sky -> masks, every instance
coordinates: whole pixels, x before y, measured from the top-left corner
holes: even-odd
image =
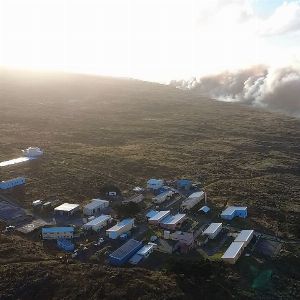
[[[300,63],[300,0],[286,1],[276,0],[71,0],[0,0],[0,65],[19,68],[46,70],[59,70],[80,73],[87,73],[135,78],[152,81],[165,82],[216,73],[226,70],[234,70],[260,64],[274,66],[295,65]]]

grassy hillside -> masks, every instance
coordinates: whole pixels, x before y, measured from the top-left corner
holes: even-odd
[[[210,199],[221,209],[227,203],[236,203],[250,206],[251,222],[260,227],[280,235],[299,236],[300,193],[300,121],[294,119],[235,104],[219,102],[201,98],[188,91],[181,91],[172,87],[132,80],[66,74],[15,72],[1,70],[0,75],[1,86],[0,91],[1,106],[0,115],[0,160],[18,157],[21,149],[30,145],[39,146],[45,150],[45,156],[38,162],[2,169],[0,176],[5,179],[17,175],[26,175],[27,182],[25,194],[18,198],[27,206],[32,200],[58,194],[60,199],[81,202],[98,195],[103,185],[109,182],[116,184],[125,192],[137,184],[143,185],[148,177],[161,177],[170,179],[184,176],[201,181],[206,188]]]
[[[0,169],[0,180],[24,174],[27,180],[25,191],[19,191],[14,195],[25,208],[34,200],[56,195],[62,200],[80,203],[100,194],[103,186],[108,183],[116,184],[124,194],[136,185],[144,185],[148,177],[161,177],[167,179],[186,177],[202,182],[216,210],[220,210],[227,204],[240,204],[249,206],[249,227],[291,238],[299,237],[300,193],[300,121],[294,119],[235,104],[218,102],[196,96],[192,92],[178,90],[172,87],[132,80],[65,74],[16,72],[0,70],[0,161],[18,157],[21,149],[30,146],[38,146],[46,150],[43,158],[30,163]],[[252,289],[236,289],[231,286],[244,286],[243,279],[238,277],[239,269],[248,267],[241,264],[231,270],[218,263],[209,263],[205,261],[180,261],[166,262],[167,271],[157,272],[140,269],[120,269],[104,267],[99,265],[60,262],[58,258],[45,253],[41,245],[18,236],[0,236],[0,299],[79,299],[83,297],[91,299],[196,299],[200,296],[204,299],[238,298],[248,299],[264,297]],[[291,245],[286,247],[286,255],[270,263],[277,277],[273,277],[270,299],[293,299],[299,286],[296,250]],[[257,277],[258,271],[248,270],[249,276]]]

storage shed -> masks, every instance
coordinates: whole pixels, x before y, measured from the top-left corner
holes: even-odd
[[[13,187],[25,184],[25,178],[23,177],[16,177],[18,178],[14,178],[6,181],[1,181],[0,184],[0,189],[4,190],[7,189],[13,188]]]
[[[243,250],[244,244],[244,242],[233,242],[226,251],[222,257],[222,260],[227,263],[234,264],[235,264],[238,259],[241,255]]]
[[[119,248],[113,252],[109,255],[109,260],[110,264],[120,266],[126,263],[137,251],[141,249],[143,245],[142,242],[132,239],[128,241]]]
[[[247,207],[229,206],[221,213],[221,218],[227,220],[231,220],[235,217],[247,218]]]
[[[116,239],[121,235],[128,232],[133,228],[134,224],[134,219],[129,218],[123,220],[114,226],[107,230],[106,231],[106,235],[107,235],[112,239]]]
[[[84,205],[83,211],[84,215],[89,216],[99,213],[100,211],[109,206],[109,201],[100,199],[92,199],[92,201],[85,206]]]
[[[149,224],[157,225],[166,217],[170,214],[170,210],[166,211],[159,211],[148,220]]]
[[[204,231],[202,234],[203,235],[207,235],[210,239],[214,239],[222,229],[222,223],[211,223]]]
[[[164,181],[165,180],[159,179],[151,179],[147,181],[147,188],[149,189],[156,190],[162,187],[163,187]]]
[[[92,230],[97,231],[106,226],[111,219],[111,216],[109,215],[102,215],[96,218],[95,218],[87,223],[83,225],[83,229],[88,230]]]
[[[75,212],[79,211],[80,206],[77,204],[64,203],[59,206],[55,208],[54,207],[54,212],[57,214],[61,215],[70,216],[74,214]]]
[[[182,202],[181,207],[184,210],[188,210],[195,206],[197,204],[203,199],[205,198],[205,192],[203,191],[198,191],[200,192],[196,192],[190,195],[187,199]]]
[[[234,242],[244,242],[244,244],[243,248],[244,248],[249,244],[252,239],[254,235],[254,230],[242,230],[235,239]]]
[[[74,227],[51,227],[47,228],[42,228],[42,238],[45,239],[69,239],[73,238],[74,232]]]
[[[163,219],[160,223],[160,226],[166,229],[171,230],[175,230],[179,228],[186,218],[186,214],[177,214],[175,215],[169,215]]]

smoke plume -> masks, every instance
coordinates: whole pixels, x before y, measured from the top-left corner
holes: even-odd
[[[300,68],[293,67],[275,68],[268,68],[264,66],[256,66],[254,67],[234,72],[225,72],[217,75],[205,76],[198,79],[194,78],[188,81],[183,80],[179,81],[171,81],[170,84],[182,89],[193,89],[201,94],[218,100],[227,101],[240,102],[274,111],[279,111],[293,116],[300,117]]]

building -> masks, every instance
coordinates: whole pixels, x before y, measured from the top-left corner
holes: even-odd
[[[120,266],[124,264],[135,254],[140,250],[143,246],[142,242],[132,239],[130,239],[124,244],[119,248],[113,252],[109,255],[109,260],[110,264],[118,266]]]
[[[75,247],[75,246],[70,240],[66,239],[57,239],[57,244],[58,248],[62,249],[62,250],[70,252],[74,251]]]
[[[227,220],[231,220],[235,217],[247,218],[247,207],[229,206],[221,213],[221,218]]]
[[[222,223],[211,223],[204,231],[202,234],[203,235],[207,235],[210,239],[214,239],[222,229]]]
[[[128,232],[133,228],[134,224],[134,219],[129,218],[123,220],[114,226],[107,230],[106,231],[106,235],[110,237],[108,238],[115,239],[116,239],[121,235]]]
[[[197,211],[205,213],[206,215],[210,210],[210,208],[208,206],[204,206],[202,207]]]
[[[92,199],[92,201],[85,206],[84,205],[83,211],[84,215],[90,216],[93,215],[97,214],[102,210],[109,206],[109,201],[105,200],[97,199]]]
[[[144,198],[143,194],[138,194],[140,195],[135,195],[127,199],[122,201],[122,204],[126,204],[130,202],[137,203],[138,203],[142,202]]]
[[[234,264],[235,264],[238,259],[241,255],[244,247],[244,242],[233,242],[226,251],[222,257],[222,260],[227,263]]]
[[[148,256],[154,251],[155,247],[156,246],[158,246],[154,243],[150,243],[152,242],[148,243],[148,244],[143,246],[137,253],[137,255],[139,255],[143,257],[144,258],[150,257]]]
[[[23,177],[19,177],[17,178],[12,179],[5,181],[1,181],[0,184],[0,189],[4,190],[7,189],[13,188],[17,186],[25,184],[25,178]]]
[[[165,191],[164,192],[159,194],[153,198],[153,202],[157,204],[163,203],[164,201],[173,196],[174,192],[175,191],[169,190]]]
[[[40,148],[36,147],[30,147],[24,150],[22,150],[23,155],[27,157],[34,158],[38,157],[39,156],[43,155],[43,151]]]
[[[187,179],[181,179],[176,181],[176,185],[178,189],[190,190],[190,189],[192,185],[192,181]]]
[[[186,218],[186,214],[178,214],[174,215],[169,215],[165,217],[165,218],[161,220],[160,225],[162,227],[169,230],[175,230],[179,228]]]
[[[148,219],[149,224],[157,225],[166,217],[170,214],[170,210],[166,211],[157,211],[155,215],[153,212],[153,216]]]
[[[147,188],[149,189],[156,190],[163,187],[164,183],[164,180],[160,179],[151,179],[147,181]]]
[[[42,200],[36,200],[32,202],[32,206],[35,207],[41,207],[42,205]]]
[[[75,212],[79,211],[79,204],[76,204],[64,203],[59,206],[55,208],[54,207],[54,212],[57,214],[65,216],[70,216],[74,214]]]
[[[69,239],[73,238],[74,232],[74,227],[51,227],[47,228],[42,228],[42,238],[45,239]]]
[[[254,235],[254,230],[242,230],[235,239],[234,242],[244,242],[244,244],[243,248],[244,248],[249,244],[252,239]]]
[[[102,228],[106,226],[111,220],[112,219],[110,215],[102,215],[96,218],[95,218],[87,223],[83,225],[83,229],[87,230],[91,230],[98,231]]]
[[[184,210],[189,210],[197,204],[203,199],[205,198],[205,193],[204,191],[200,191],[192,194],[186,199],[182,202],[181,207]]]

